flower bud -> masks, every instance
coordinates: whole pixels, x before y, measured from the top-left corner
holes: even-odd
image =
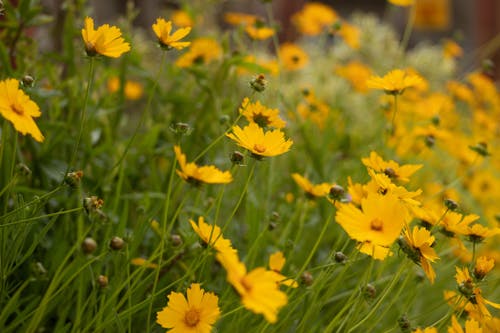
[[[114,236],[111,240],[109,246],[114,250],[120,250],[124,247],[125,243],[125,241],[121,238],[117,236]]]
[[[452,211],[456,211],[457,210],[459,206],[457,202],[451,199],[447,198],[445,199],[444,200],[444,204],[446,208]]]
[[[342,252],[339,251],[335,253],[334,258],[337,263],[345,264],[343,263],[347,262],[348,258],[348,257]]]
[[[176,247],[181,246],[183,243],[182,237],[180,235],[176,234],[172,234],[171,237],[171,241],[173,246]]]
[[[375,298],[377,293],[376,289],[372,284],[368,283],[362,290],[364,296],[368,299],[373,299]]]
[[[425,143],[427,147],[432,148],[435,144],[436,139],[435,138],[433,135],[427,135],[426,137],[425,135],[424,141],[425,139]]]
[[[473,146],[469,146],[469,150],[470,149],[474,151],[480,155],[484,157],[491,155],[488,151],[488,148],[487,143],[483,142],[480,142]]]
[[[92,238],[89,237],[85,238],[81,245],[81,247],[84,253],[86,254],[90,254],[94,252],[97,248],[97,244],[95,240]]]
[[[83,199],[83,206],[86,211],[88,214],[95,213],[102,207],[103,203],[104,203],[102,199],[101,199],[96,196],[90,196],[92,197],[87,197]]]
[[[31,171],[28,166],[23,163],[18,163],[16,166],[16,171],[21,175],[25,177],[31,175]]]
[[[172,123],[170,126],[170,130],[179,135],[188,135],[191,133],[192,129],[189,124],[181,122],[176,122],[178,123]]]
[[[241,152],[237,151],[235,151],[231,154],[230,158],[231,162],[235,165],[242,165],[244,161],[244,156]]]
[[[32,76],[28,75],[24,75],[21,81],[21,82],[24,87],[27,87],[32,88],[34,85],[35,80]]]
[[[71,187],[77,187],[80,183],[81,180],[83,176],[83,171],[79,170],[80,171],[68,172],[65,178],[64,179],[65,184],[66,184]]]
[[[302,283],[307,286],[311,286],[313,282],[313,277],[311,273],[307,271],[306,271],[302,273],[300,278]]]
[[[345,192],[344,188],[338,185],[333,185],[330,189],[329,194],[329,198],[335,201],[340,201],[344,196]]]
[[[401,316],[398,320],[398,325],[400,328],[402,332],[406,333],[411,331],[411,323],[405,313],[403,316]]]
[[[108,277],[104,275],[99,275],[99,277],[97,279],[97,284],[98,284],[100,288],[106,288],[108,286],[109,282]]]
[[[250,81],[250,85],[253,90],[257,92],[263,92],[266,88],[267,84],[267,80],[265,80],[265,76],[263,74],[259,74]]]

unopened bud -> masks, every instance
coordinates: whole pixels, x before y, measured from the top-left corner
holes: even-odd
[[[344,196],[345,192],[344,188],[338,185],[334,185],[330,188],[329,195],[330,199],[334,200],[335,201],[340,201]]]
[[[348,257],[342,252],[339,251],[335,253],[334,258],[337,263],[345,263],[348,259]]]
[[[428,135],[424,138],[426,146],[430,148],[432,148],[435,144],[436,139],[435,138],[433,135]]]
[[[311,286],[314,280],[312,274],[310,272],[306,271],[302,273],[300,278],[302,283],[307,286]]]
[[[64,181],[67,185],[71,187],[75,187],[79,185],[81,180],[83,176],[83,171],[79,170],[78,171],[70,172],[68,172],[64,180]]]
[[[192,129],[189,124],[180,122],[178,122],[170,125],[170,130],[179,135],[188,135],[191,133]]]
[[[82,249],[85,254],[90,254],[94,252],[97,248],[97,244],[95,240],[92,238],[88,237],[86,238],[85,238],[81,245]]]
[[[31,171],[28,166],[23,163],[20,163],[16,165],[16,171],[21,175],[26,177],[30,175],[31,175]]]
[[[488,151],[488,148],[487,143],[483,142],[480,142],[473,146],[469,146],[469,150],[470,149],[474,151],[480,155],[484,157],[491,155]]]
[[[372,284],[368,283],[362,290],[364,296],[368,299],[373,299],[376,297],[376,293],[377,293],[376,289]]]
[[[410,332],[411,330],[411,324],[407,316],[405,314],[398,319],[398,324],[400,328],[403,333]]]
[[[457,210],[459,206],[457,202],[451,199],[447,198],[445,199],[444,200],[444,204],[446,208],[452,211],[456,211]]]
[[[109,246],[114,250],[120,250],[124,247],[125,243],[125,241],[121,238],[117,236],[114,236],[111,240]]]
[[[104,275],[99,275],[99,277],[97,279],[97,284],[98,284],[100,288],[106,288],[108,286],[109,282],[108,277]]]
[[[183,243],[182,237],[180,235],[176,234],[172,234],[171,237],[171,241],[173,246],[176,247],[181,246]]]
[[[250,84],[251,88],[257,92],[261,92],[265,90],[267,85],[267,80],[265,80],[265,76],[262,74],[260,74],[258,75],[250,81]]]
[[[30,88],[34,86],[35,79],[31,76],[30,75],[26,75],[22,78],[21,82],[24,87],[28,87]]]
[[[237,151],[235,151],[231,154],[230,158],[231,162],[236,165],[242,165],[244,161],[244,156],[241,152]]]

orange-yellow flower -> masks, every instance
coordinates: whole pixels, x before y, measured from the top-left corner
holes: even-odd
[[[274,127],[275,128],[280,129],[285,127],[286,123],[280,116],[280,111],[277,109],[270,109],[263,105],[258,101],[254,103],[250,102],[249,98],[245,97],[239,110],[239,111],[249,122],[258,124],[262,128]]]
[[[401,6],[410,6],[414,4],[415,0],[388,0],[388,2],[394,5]]]
[[[311,36],[319,34],[327,28],[334,24],[338,19],[337,13],[330,7],[319,2],[307,2],[301,10],[292,16],[292,21],[296,27],[302,34]]]
[[[266,26],[258,20],[253,24],[248,25],[245,27],[245,31],[252,39],[257,40],[263,40],[267,39],[271,37],[275,34],[275,30],[272,28]]]
[[[152,24],[152,28],[158,38],[158,41],[161,47],[165,48],[167,50],[174,48],[180,50],[184,48],[189,46],[192,42],[180,42],[181,39],[188,35],[191,30],[191,27],[180,28],[171,35],[172,29],[172,21],[166,21],[162,18],[157,18],[156,23]]]
[[[193,220],[189,220],[190,223],[193,229],[204,242],[219,252],[227,253],[230,252],[236,252],[236,250],[232,248],[232,245],[230,240],[223,238],[222,233],[220,227],[215,225],[213,226],[205,223],[204,219],[201,215],[198,219],[198,225]]]
[[[7,79],[0,82],[0,114],[7,120],[12,123],[16,130],[24,135],[29,134],[38,142],[44,142],[44,137],[37,126],[33,118],[39,117],[41,113],[37,104],[31,100],[29,96],[25,94],[23,90],[19,89],[19,81],[15,79]]]
[[[84,42],[87,55],[94,56],[98,54],[114,58],[118,58],[124,53],[130,51],[130,44],[124,41],[124,40],[121,36],[121,32],[119,28],[105,24],[101,26],[96,30],[94,30],[94,22],[92,18],[86,16],[84,23],[84,27],[81,31]]]
[[[481,280],[494,268],[495,264],[495,263],[494,259],[486,257],[487,256],[480,256],[476,261],[476,263],[474,269],[473,274],[476,279]]]
[[[286,286],[295,288],[298,287],[298,283],[292,279],[290,279],[286,277],[281,274],[281,271],[286,262],[286,260],[282,252],[278,251],[274,253],[269,257],[269,267],[271,271],[275,273],[275,279],[279,282],[277,283],[282,284]]]
[[[435,261],[439,258],[432,246],[433,246],[435,239],[427,229],[418,227],[414,227],[412,231],[406,228],[404,232],[404,237],[400,238],[398,242],[401,248],[411,260],[420,265],[432,284],[434,282],[436,275],[430,263]]]
[[[322,197],[327,196],[333,184],[323,183],[315,185],[311,183],[308,179],[297,173],[292,173],[292,177],[299,186],[301,188],[305,191],[307,196],[311,198]]]
[[[182,293],[172,292],[167,296],[169,300],[167,306],[157,313],[157,323],[163,327],[171,330],[172,333],[210,333],[212,329],[212,325],[216,322],[220,315],[220,310],[218,306],[218,297],[213,293],[204,291],[198,283],[193,283],[187,290],[187,300]]]
[[[264,132],[264,130],[255,123],[251,123],[242,129],[237,125],[232,128],[232,132],[225,135],[235,141],[240,146],[251,152],[252,156],[258,158],[275,156],[280,155],[288,151],[293,143],[292,139],[285,140],[284,133],[277,129],[270,131]]]
[[[124,94],[127,100],[137,100],[141,98],[143,94],[143,88],[140,83],[135,81],[127,80],[124,87]],[[114,93],[118,91],[120,87],[120,81],[118,77],[114,76],[108,79],[107,83],[107,87],[109,92]]]
[[[349,81],[355,90],[362,93],[367,91],[368,89],[366,85],[366,82],[369,77],[372,76],[372,72],[370,68],[362,63],[357,61],[352,61],[344,66],[340,66],[335,69],[335,73]]]
[[[298,70],[304,67],[308,62],[309,58],[306,52],[301,48],[297,45],[292,43],[285,43],[280,46],[279,51],[279,57],[281,61],[283,66],[286,70],[293,71]]]
[[[190,67],[196,64],[207,64],[220,58],[222,53],[222,49],[218,42],[212,38],[206,37],[201,37],[203,38],[198,38],[192,41],[189,51],[180,56],[175,63],[176,66],[183,68]]]
[[[398,95],[403,93],[405,89],[419,85],[422,81],[421,77],[415,74],[411,74],[405,71],[398,69],[396,69],[391,71],[382,77],[377,76],[373,76],[368,79],[366,84],[368,88],[384,90],[388,94],[394,95]]]
[[[178,175],[182,178],[188,182],[194,183],[195,185],[199,185],[200,183],[219,184],[230,183],[233,179],[231,173],[227,171],[222,172],[214,166],[204,166],[198,167],[194,162],[188,163],[186,161],[186,157],[181,151],[180,147],[176,145],[174,148],[175,154],[179,164],[181,170],[176,170]]]
[[[390,178],[406,183],[410,181],[409,177],[423,166],[422,164],[414,165],[409,164],[400,166],[398,163],[392,160],[386,161],[373,150],[368,158],[362,158],[362,161],[365,166],[379,173],[383,173]]]

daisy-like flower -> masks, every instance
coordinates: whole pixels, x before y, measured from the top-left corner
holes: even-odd
[[[448,327],[448,333],[482,333],[483,331],[479,325],[479,323],[473,319],[472,318],[467,320],[465,324],[465,331],[462,327],[457,320],[455,315],[452,316],[451,326]]]
[[[15,79],[8,79],[0,81],[0,114],[7,120],[12,123],[16,130],[24,135],[29,134],[38,142],[44,142],[44,137],[37,126],[33,118],[39,117],[41,113],[37,104],[31,100],[29,96],[25,94],[23,90],[19,89],[19,81]]]
[[[307,197],[312,199],[314,198],[323,197],[329,194],[329,192],[333,184],[323,183],[315,185],[311,183],[308,179],[297,173],[292,173],[292,177],[297,184],[305,191]]]
[[[194,162],[188,163],[186,161],[186,157],[181,151],[180,147],[176,145],[174,148],[175,154],[181,170],[176,170],[178,175],[186,181],[194,184],[198,185],[202,183],[215,184],[222,184],[231,182],[233,179],[231,173],[228,171],[222,171],[218,169],[214,166],[197,166]]]
[[[86,16],[84,23],[84,27],[81,31],[85,46],[86,51],[88,56],[94,56],[98,54],[109,57],[116,58],[120,57],[124,53],[130,51],[130,44],[124,41],[124,40],[121,36],[121,32],[119,28],[105,24],[101,26],[96,30],[94,30],[94,22],[92,18]]]
[[[302,118],[307,119],[311,121],[318,126],[320,130],[323,130],[331,112],[330,107],[324,102],[315,96],[314,92],[307,90],[303,92],[304,97],[304,101],[300,103],[297,107],[297,112]]]
[[[271,37],[275,34],[275,30],[272,28],[265,26],[263,22],[259,20],[257,20],[252,24],[250,24],[245,27],[245,31],[248,35],[251,38],[255,40],[263,40],[267,39]]]
[[[124,94],[126,99],[131,100],[137,100],[141,98],[143,94],[143,87],[138,81],[126,80],[124,87]],[[115,93],[119,90],[120,86],[120,80],[117,76],[113,76],[108,79],[107,84],[107,88],[110,93]]]
[[[193,220],[189,220],[190,223],[193,229],[204,242],[215,249],[216,251],[224,253],[237,252],[233,248],[230,240],[223,238],[220,227],[215,225],[213,226],[205,223],[204,219],[201,215],[198,219],[198,225]]]
[[[457,58],[461,56],[462,56],[463,52],[462,48],[454,41],[450,39],[446,39],[444,42],[443,47],[443,54],[445,58],[450,59]]]
[[[222,48],[216,40],[206,37],[198,38],[192,41],[189,51],[183,54],[179,57],[175,63],[176,66],[183,68],[190,67],[196,64],[207,64],[220,58],[222,54]]]
[[[360,62],[356,61],[352,61],[344,66],[340,66],[336,67],[335,72],[338,75],[348,80],[354,89],[361,93],[367,92],[368,88],[366,84],[367,79],[372,76],[372,72],[370,68],[364,64]]]
[[[427,229],[418,227],[415,226],[412,231],[406,228],[403,237],[398,238],[398,243],[402,251],[406,253],[409,258],[415,263],[420,265],[432,284],[434,282],[436,275],[430,263],[430,262],[434,262],[439,258],[432,246],[434,243],[435,239]]]
[[[500,233],[500,228],[495,228],[491,229],[480,224],[477,223],[473,225],[468,227],[468,230],[466,235],[468,236],[470,241],[474,243],[479,243],[483,241],[485,239],[498,234]]]
[[[410,6],[414,4],[415,0],[388,0],[388,2],[394,5],[399,6],[405,7]]]
[[[226,12],[224,15],[224,20],[225,22],[234,26],[241,25],[251,25],[255,23],[259,18],[255,15],[237,12]]]
[[[422,192],[421,188],[416,191],[408,191],[404,186],[398,186],[392,182],[390,178],[384,173],[377,173],[371,169],[369,169],[368,172],[372,180],[362,188],[367,193],[379,193],[383,195],[390,194],[394,195],[400,199],[407,207],[415,206],[419,206],[421,204],[418,200],[414,199],[419,196]]]
[[[292,21],[298,31],[305,35],[313,36],[319,34],[336,22],[339,18],[336,12],[330,7],[319,2],[307,2],[301,10],[292,16]]]
[[[229,254],[218,253],[216,257],[227,272],[227,279],[240,295],[244,307],[257,314],[262,314],[268,322],[273,323],[277,322],[277,314],[280,308],[287,304],[287,295],[279,289],[279,283],[281,279],[277,277],[276,272],[268,270],[262,267],[258,267],[247,273],[246,265],[239,261],[238,255],[233,253]]]
[[[390,252],[389,248],[398,237],[403,227],[408,221],[408,215],[407,211],[398,198],[393,195],[382,195],[374,193],[370,193],[367,197],[361,200],[361,209],[350,203],[340,205],[336,214],[336,220],[351,238],[361,243],[358,249],[362,252],[372,256],[376,259],[383,260]]]
[[[481,217],[475,214],[470,214],[465,216],[459,213],[455,212],[448,211],[442,218],[439,224],[441,228],[441,232],[447,236],[452,237],[456,235],[468,235],[469,225]]]
[[[154,269],[158,267],[158,265],[147,260],[147,259],[140,257],[136,257],[138,258],[134,258],[130,261],[132,265],[137,266],[141,266],[149,268]]]
[[[218,297],[213,293],[204,291],[198,283],[193,283],[187,290],[187,300],[182,293],[172,292],[167,296],[169,300],[167,306],[157,313],[157,323],[163,327],[169,329],[171,333],[210,333],[212,329],[212,325],[216,322],[220,315],[220,310],[218,306]]]
[[[392,179],[405,183],[409,182],[409,177],[423,166],[422,164],[414,165],[409,164],[401,166],[393,160],[385,161],[375,152],[373,150],[368,158],[362,158],[362,163],[367,167],[379,173],[383,173]]]
[[[194,25],[193,19],[190,14],[183,10],[176,10],[172,13],[171,17],[173,24],[181,28],[190,27]]]
[[[301,48],[297,45],[293,43],[283,43],[279,49],[279,57],[285,70],[295,71],[305,67],[309,60],[307,53]]]
[[[373,76],[368,79],[366,83],[368,88],[384,90],[386,94],[395,95],[399,95],[403,93],[406,88],[417,86],[421,83],[422,79],[421,77],[415,74],[411,74],[407,72],[400,69],[396,69],[391,71],[382,77],[377,76]]]
[[[286,285],[286,286],[295,288],[298,287],[298,283],[295,281],[286,277],[281,274],[281,271],[286,262],[286,260],[282,252],[278,251],[274,253],[269,257],[269,267],[271,271],[275,273],[276,279],[280,285],[281,284]]]
[[[273,127],[278,129],[285,128],[286,122],[280,117],[278,109],[270,109],[263,105],[258,101],[254,103],[250,102],[249,98],[245,97],[239,110],[240,114],[242,114],[250,123],[254,123],[258,124],[261,128]]]
[[[476,279],[481,280],[494,268],[495,264],[495,260],[491,258],[489,258],[485,256],[480,256],[476,261],[476,263],[474,269],[473,274]]]
[[[188,35],[191,30],[191,27],[180,28],[171,34],[172,30],[172,21],[166,21],[162,18],[157,18],[156,23],[152,24],[152,28],[156,35],[159,43],[162,48],[166,50],[170,50],[174,48],[180,50],[184,48],[189,46],[192,42],[180,42],[181,39]]]
[[[438,333],[437,329],[434,327],[427,327],[423,329],[419,328],[418,328],[412,331],[412,333]]]
[[[264,130],[255,123],[251,123],[242,129],[238,125],[232,127],[232,133],[227,133],[226,136],[235,141],[240,146],[250,151],[253,157],[260,159],[264,157],[268,157],[280,155],[288,151],[293,143],[292,139],[285,140],[284,133],[277,129],[270,131],[264,132]]]

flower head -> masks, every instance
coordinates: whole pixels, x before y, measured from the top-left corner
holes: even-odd
[[[396,95],[402,94],[406,88],[407,88],[419,85],[422,81],[421,77],[415,74],[409,74],[408,72],[398,69],[396,69],[391,71],[382,77],[377,76],[373,76],[368,79],[366,84],[368,88],[375,89],[379,89],[384,90],[387,94]]]
[[[360,62],[356,61],[352,61],[344,66],[340,66],[335,69],[336,74],[348,80],[356,91],[363,93],[367,91],[368,89],[366,85],[366,82],[369,77],[372,76],[372,72],[370,68],[364,64]]]
[[[476,263],[474,269],[473,274],[476,279],[481,280],[494,268],[495,264],[495,263],[494,259],[486,257],[487,256],[480,256],[476,261]]]
[[[206,37],[198,38],[192,41],[189,51],[180,56],[175,63],[176,66],[183,68],[190,67],[196,64],[207,64],[220,58],[222,52],[222,48],[216,40]]]
[[[328,27],[334,24],[339,18],[336,12],[330,7],[319,2],[307,2],[301,10],[292,16],[292,21],[296,27],[302,34],[311,36],[320,34],[323,31]]]
[[[388,2],[394,5],[398,6],[407,7],[405,6],[410,6],[414,4],[415,0],[388,0]]]
[[[188,35],[191,30],[191,27],[180,28],[172,34],[172,21],[166,21],[162,18],[158,18],[152,26],[152,28],[158,38],[158,41],[161,47],[167,50],[174,48],[180,50],[184,48],[189,46],[192,42],[180,42],[181,39]]]
[[[220,227],[216,226],[217,225],[212,226],[206,223],[201,215],[198,219],[198,225],[193,220],[189,220],[190,223],[193,229],[203,241],[207,244],[211,246],[219,252],[227,253],[230,252],[236,252],[236,250],[232,248],[232,245],[230,240],[223,238]]]
[[[286,285],[286,286],[295,288],[299,286],[298,285],[297,282],[282,275],[281,271],[286,262],[286,260],[282,252],[278,251],[274,253],[269,257],[269,267],[271,271],[275,273],[276,279],[280,285],[281,284]]]
[[[233,180],[230,172],[226,171],[222,172],[214,166],[204,166],[198,167],[194,162],[188,163],[186,161],[186,157],[181,151],[180,146],[174,146],[175,154],[179,164],[181,170],[177,170],[177,174],[186,181],[199,185],[200,183],[219,184],[229,183]]]
[[[287,70],[292,71],[298,70],[304,67],[308,62],[309,58],[306,52],[301,48],[297,45],[292,43],[285,43],[280,46],[279,51],[279,58],[280,58],[284,68]]]
[[[292,173],[292,177],[299,186],[305,191],[307,196],[311,198],[322,197],[326,196],[329,192],[333,184],[325,183],[314,185],[306,178],[297,173]]]
[[[413,230],[405,229],[404,233],[404,237],[400,238],[399,243],[402,249],[412,261],[422,266],[422,268],[432,284],[436,276],[430,262],[433,262],[439,258],[432,246],[433,246],[435,239],[427,229],[418,227],[414,227]]]
[[[280,129],[285,127],[286,123],[280,116],[279,113],[280,113],[278,109],[270,109],[263,105],[258,101],[252,104],[248,98],[244,98],[240,109],[239,110],[240,112],[249,122],[258,124],[262,128],[272,127]]]
[[[141,84],[137,81],[127,80],[124,86],[124,94],[126,99],[131,100],[137,100],[141,98],[143,94],[143,88]],[[108,91],[112,93],[116,93],[120,87],[120,80],[117,76],[113,76],[108,79],[107,84]]]
[[[124,53],[130,51],[130,44],[124,41],[124,40],[121,36],[121,32],[119,28],[105,24],[101,26],[96,30],[94,30],[94,22],[92,18],[86,16],[84,23],[84,27],[81,31],[85,46],[86,51],[89,56],[94,56],[98,54],[109,57],[116,58],[120,57]]]
[[[255,40],[263,40],[267,39],[271,37],[275,34],[275,30],[272,28],[266,26],[260,20],[256,20],[253,24],[250,24],[245,27],[245,31],[248,35],[251,38]]]
[[[401,166],[396,162],[392,160],[385,161],[375,152],[373,150],[368,158],[362,158],[362,161],[365,166],[375,171],[376,172],[383,173],[389,177],[389,178],[398,180],[405,183],[409,182],[409,177],[423,166],[422,164],[416,165],[405,165]]]
[[[167,296],[169,300],[167,306],[157,313],[157,321],[162,327],[173,330],[170,332],[199,333],[210,333],[213,325],[220,316],[220,310],[218,306],[218,297],[213,293],[204,291],[198,283],[193,283],[187,290],[187,300],[182,293],[172,292]]]
[[[264,130],[255,123],[251,123],[242,129],[237,125],[232,128],[232,132],[225,135],[235,141],[240,146],[251,152],[254,157],[258,158],[276,156],[284,153],[288,151],[293,143],[292,139],[285,140],[284,133],[277,129],[270,131],[264,132]]]
[[[44,137],[37,126],[33,118],[39,117],[41,113],[37,104],[31,100],[29,96],[25,94],[23,90],[19,89],[19,81],[15,79],[7,79],[0,82],[0,114],[7,120],[11,122],[16,130],[24,135],[29,134],[38,142],[43,142]]]

